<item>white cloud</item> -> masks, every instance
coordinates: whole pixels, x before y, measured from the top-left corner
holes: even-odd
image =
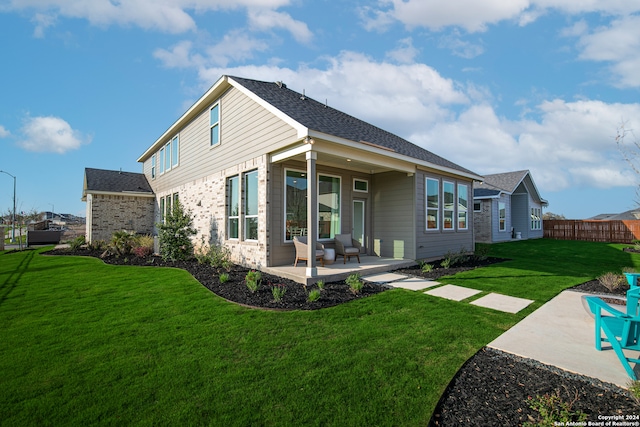
[[[272,10],[250,10],[248,14],[249,18],[249,25],[252,30],[270,30],[274,28],[278,28],[288,30],[297,41],[301,43],[308,43],[312,40],[313,35],[306,24],[300,21],[293,19],[289,14]]]
[[[386,52],[386,57],[395,61],[402,64],[409,64],[414,62],[415,57],[419,54],[419,50],[413,46],[412,38],[408,37],[399,41],[399,46],[395,49],[391,51]]]
[[[103,0],[11,0],[3,6],[4,10],[33,11],[35,15],[36,28],[35,35],[40,37],[46,28],[58,17],[86,19],[93,25],[102,26],[118,25],[127,26],[131,25],[146,29],[152,29],[170,33],[179,33],[196,30],[196,24],[192,14],[220,10],[226,10],[246,8],[275,9],[289,4],[291,0],[236,0],[232,2],[227,0],[123,0],[119,1]]]
[[[613,85],[624,87],[640,87],[640,74],[638,70],[640,66],[640,16],[626,16],[612,21],[608,26],[598,28],[585,35],[586,29],[584,29],[578,44],[582,50],[579,57],[584,60],[611,62],[610,68],[615,78]]]
[[[27,119],[22,129],[24,139],[18,142],[21,147],[29,151],[40,152],[53,152],[62,154],[70,150],[78,149],[82,145],[90,142],[91,138],[83,135],[79,131],[72,129],[70,125],[64,120],[58,117],[48,116],[40,116]]]
[[[439,39],[438,47],[451,50],[454,55],[467,59],[471,59],[484,53],[484,48],[481,44],[473,43],[463,40],[458,31],[454,31],[452,34],[443,36]]]
[[[0,138],[5,138],[11,135],[11,134],[4,126],[0,125]]]

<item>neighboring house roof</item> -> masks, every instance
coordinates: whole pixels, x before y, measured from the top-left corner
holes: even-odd
[[[438,168],[460,173],[475,179],[483,179],[479,175],[389,132],[312,99],[288,88],[282,82],[266,82],[231,76],[222,76],[220,80],[155,142],[137,161],[145,161],[166,139],[170,135],[190,120],[200,111],[199,106],[215,100],[223,88],[233,86],[253,97],[257,101],[298,130],[298,137],[310,136],[331,137],[357,142],[363,147],[375,147],[420,161]]]
[[[137,195],[147,195],[152,196],[154,193],[145,175],[141,173],[137,173],[89,168],[85,168],[85,176],[82,201],[86,199],[86,195],[90,193],[97,194],[118,194],[127,193]]]
[[[588,219],[593,220],[636,220],[640,219],[640,210],[636,208],[636,209],[629,210],[621,213],[615,214],[600,214]]]
[[[478,184],[474,184],[474,197],[479,199],[483,198],[496,197],[501,193],[505,193],[509,195],[513,194],[524,180],[530,190],[532,198],[539,200],[544,206],[548,205],[548,202],[542,198],[531,176],[530,170],[522,170],[503,173],[484,175],[484,180]]]

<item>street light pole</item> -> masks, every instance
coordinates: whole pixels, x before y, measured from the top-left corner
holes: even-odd
[[[12,238],[11,242],[15,244],[15,232],[16,210],[16,176],[13,175],[5,171],[0,170],[0,173],[4,173],[12,177],[14,182],[13,191],[13,208],[12,229]]]

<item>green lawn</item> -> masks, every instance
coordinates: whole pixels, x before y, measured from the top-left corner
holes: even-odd
[[[540,240],[492,245],[491,255],[512,258],[507,262],[461,274],[446,282],[537,300],[517,316],[400,289],[385,292],[337,307],[310,312],[276,312],[242,308],[215,296],[184,271],[149,267],[108,266],[93,258],[41,256],[39,251],[0,253],[0,424],[5,425],[310,425],[426,425],[444,388],[462,364],[478,350],[563,289],[626,266],[640,266],[640,257],[621,252],[622,245]]]

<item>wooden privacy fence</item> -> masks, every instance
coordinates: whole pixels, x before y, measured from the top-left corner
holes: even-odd
[[[605,242],[627,243],[631,243],[635,240],[640,240],[640,220],[543,220],[544,238],[564,240],[575,240]]]

